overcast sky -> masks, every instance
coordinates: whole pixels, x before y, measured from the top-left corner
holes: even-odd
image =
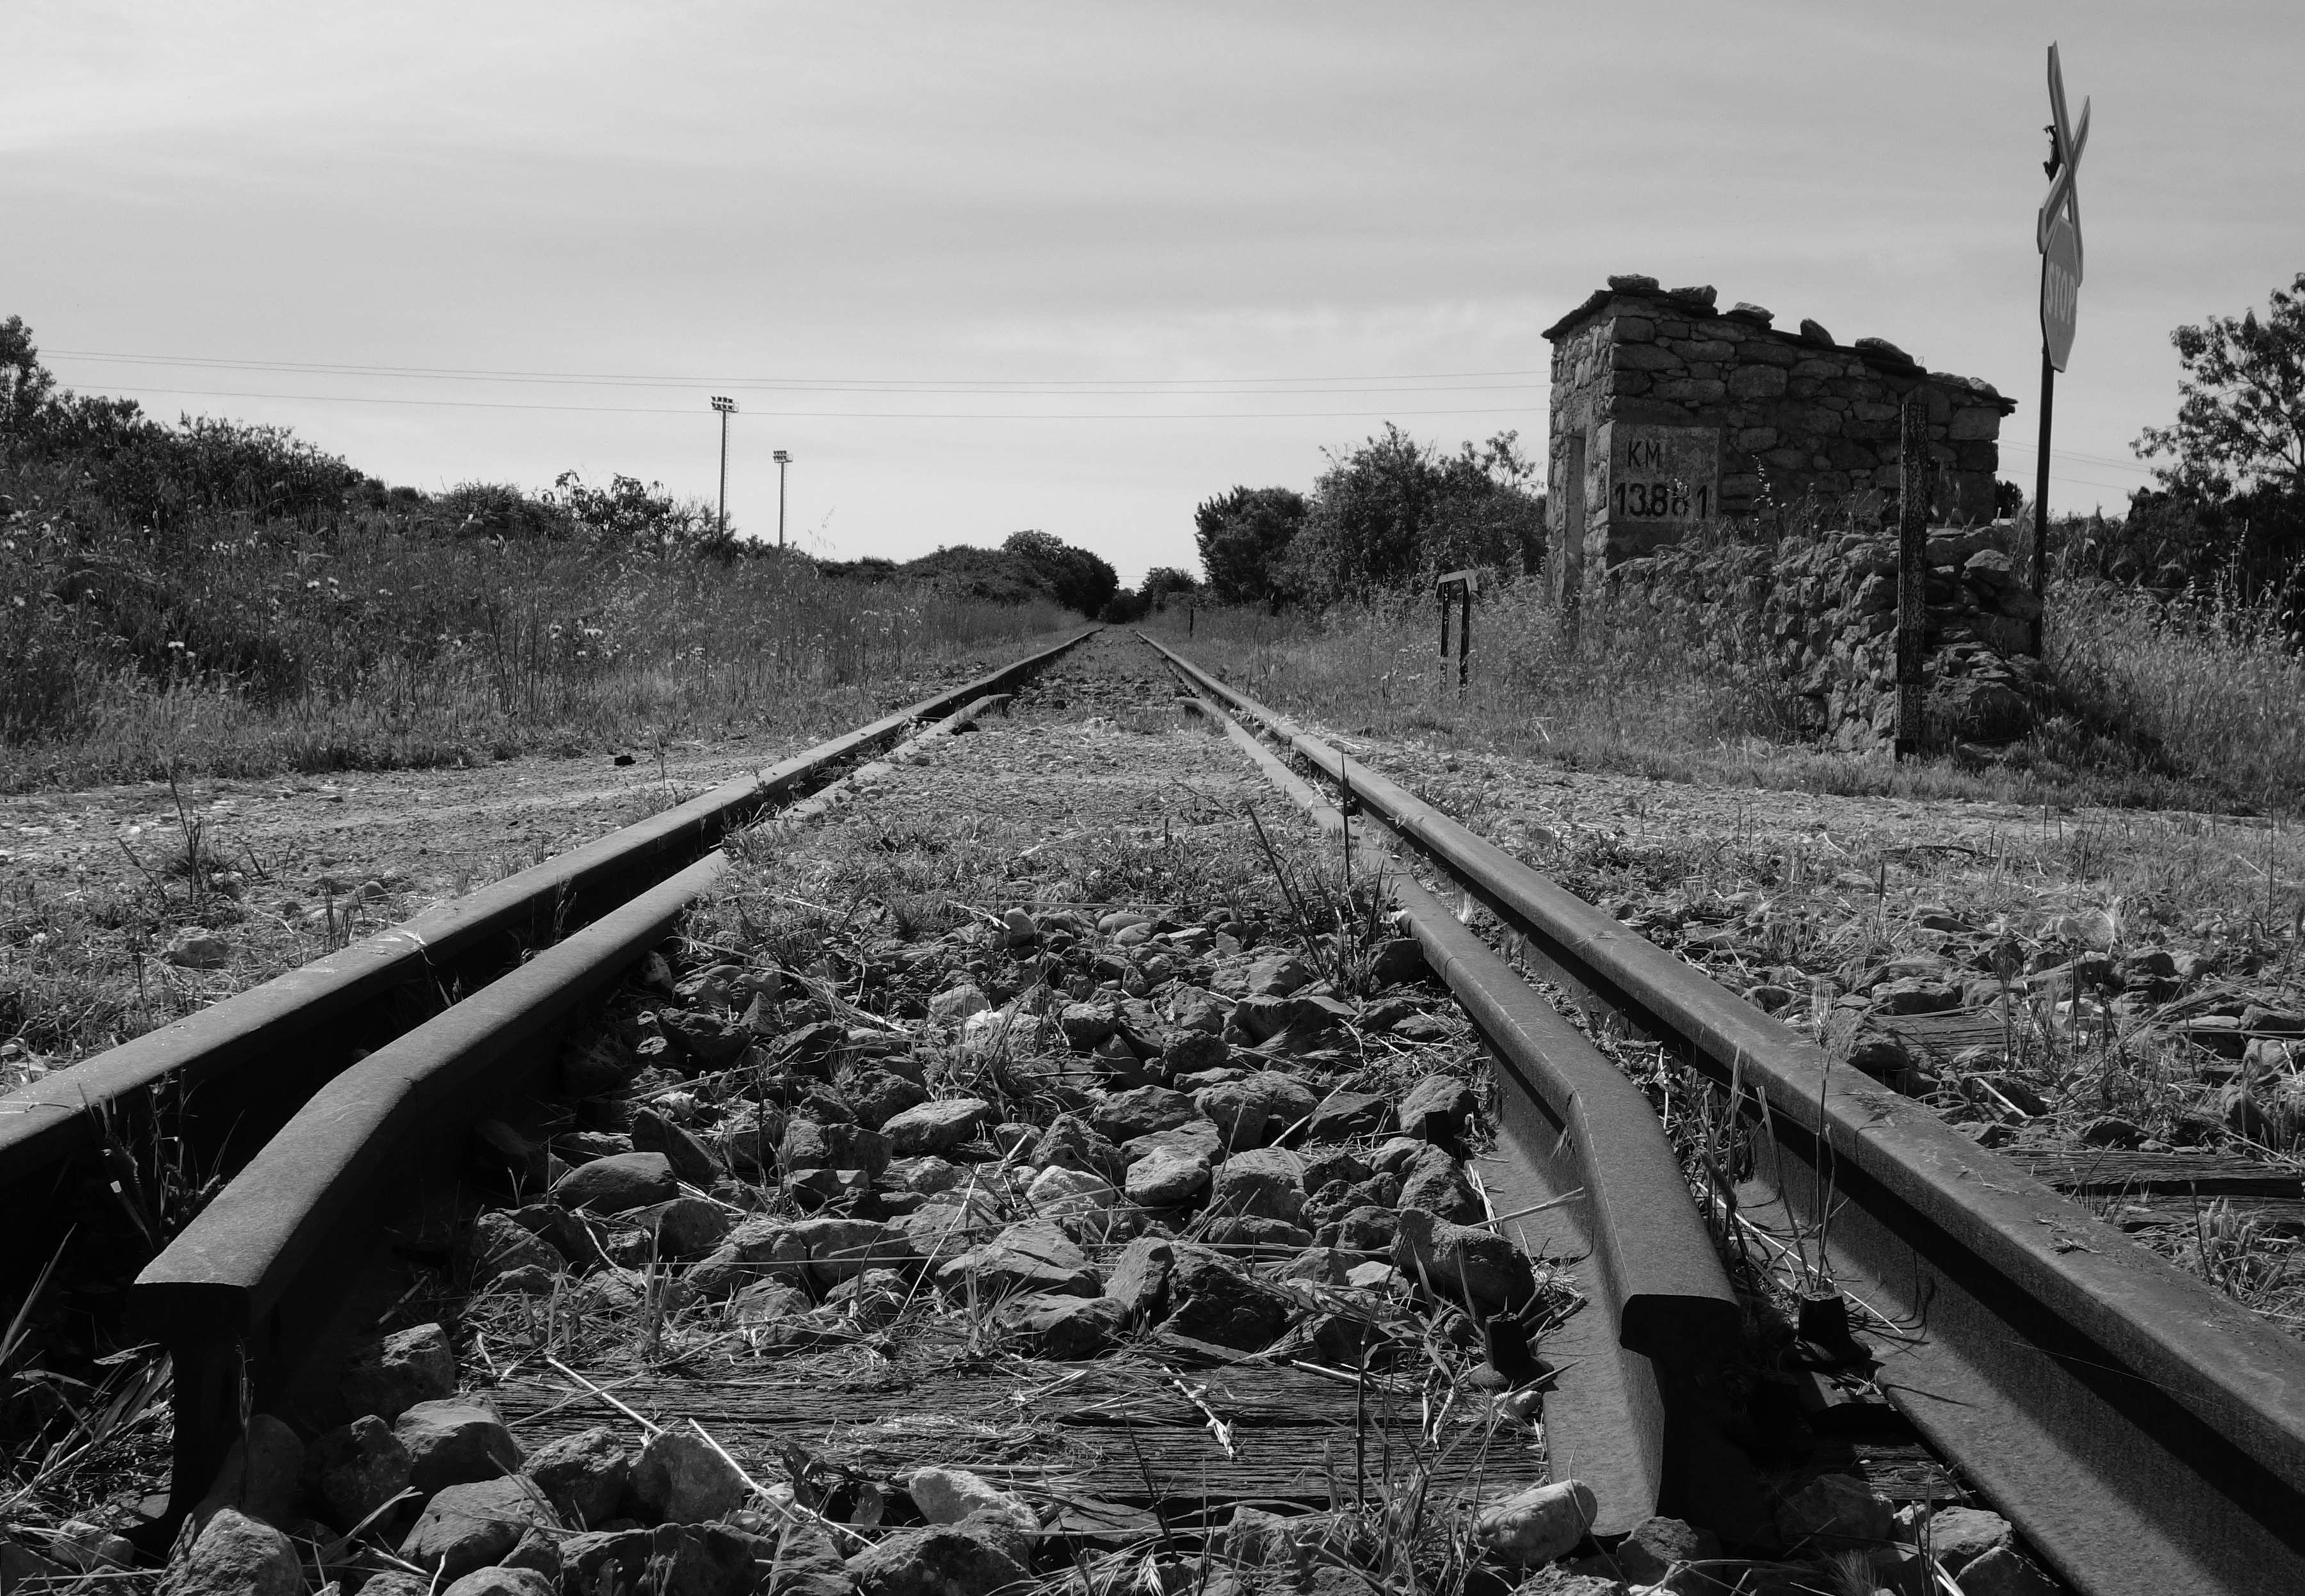
[[[2128,444],[2175,405],[2173,325],[2257,304],[2305,267],[2305,4],[1000,4],[116,5],[0,4],[0,315],[21,314],[65,383],[180,410],[282,423],[387,480],[425,487],[622,472],[710,496],[719,443],[709,395],[733,395],[729,509],[744,531],[775,537],[778,447],[791,450],[789,532],[823,555],[904,556],[1036,526],[1104,554],[1132,582],[1151,564],[1193,565],[1192,507],[1235,483],[1310,488],[1325,447],[1346,449],[1389,419],[1445,446],[1511,429],[1543,452],[1548,326],[1612,272],[1641,272],[1821,321],[1843,343],[1871,334],[2016,396],[2003,472],[2030,483],[2039,365],[2033,219],[2044,187],[2045,46],[2060,39],[2072,104],[2096,106],[2080,184],[2088,270],[2072,368],[2059,386],[2053,507],[2119,506],[2142,477]]]

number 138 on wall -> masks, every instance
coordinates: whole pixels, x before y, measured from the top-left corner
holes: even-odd
[[[1661,481],[1615,481],[1612,492],[1612,510],[1617,517],[1631,519],[1678,520],[1704,519],[1713,512],[1711,485],[1692,483],[1680,479]]]
[[[1605,422],[1608,478],[1603,498],[1611,522],[1684,523],[1709,519],[1719,515],[1719,429],[1615,421]]]

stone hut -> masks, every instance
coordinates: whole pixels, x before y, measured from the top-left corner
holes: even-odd
[[[1927,370],[1894,344],[1869,336],[1844,347],[1813,320],[1791,333],[1775,327],[1771,311],[1746,302],[1718,311],[1712,286],[1660,290],[1654,278],[1620,275],[1544,332],[1553,347],[1551,378],[1548,564],[1556,591],[1574,604],[1591,568],[1595,573],[1672,544],[1699,522],[1748,522],[1815,499],[1820,513],[1841,526],[1873,520],[1899,488],[1900,405],[1916,386],[1928,394],[1930,451],[1936,463],[1930,505],[1932,522],[1972,525],[1993,519],[2000,422],[2016,405],[1982,380]]]

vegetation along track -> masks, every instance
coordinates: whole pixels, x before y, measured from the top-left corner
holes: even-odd
[[[506,1560],[567,1587],[967,1589],[1067,1577],[1084,1586],[1501,1589],[1532,1562],[1594,1590],[1671,1577],[1674,1589],[1925,1588],[1942,1567],[1993,1590],[2024,1568],[1999,1524],[1896,1434],[1884,1393],[2084,1590],[2291,1588],[2296,1353],[2058,1198],[1801,1042],[1404,794],[1170,656],[1201,699],[1180,701],[1150,653],[1109,632],[1022,689],[1011,721],[931,755],[917,747],[748,832],[331,1077],[143,1272],[135,1300],[174,1360],[180,1574],[227,1571],[234,1557],[392,1592]],[[1604,1008],[1720,1075],[1731,1100],[1697,1194],[1636,1085],[1413,874],[1421,869],[1494,912],[1502,946],[1565,989],[1584,1024]],[[1348,823],[1215,706],[1244,713],[1351,791]],[[1254,755],[1338,841],[1286,824],[1206,722]],[[1799,1260],[1801,1292],[1778,1302],[1729,1269],[1756,1253]],[[101,1536],[52,1534],[51,1562],[89,1561]],[[1435,1007],[1428,972],[1456,993],[1464,1016]]]

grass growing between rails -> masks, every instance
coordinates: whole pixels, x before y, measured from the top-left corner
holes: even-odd
[[[219,515],[164,538],[76,516],[33,496],[20,496],[0,531],[0,791],[153,778],[170,773],[236,776],[467,763],[523,752],[595,751],[739,728],[813,734],[868,717],[963,660],[1057,632],[1070,617],[1051,602],[998,606],[928,590],[825,581],[805,559],[652,555],[579,540],[445,538],[413,515],[377,508],[311,528]]]
[[[2275,618],[2262,607],[2172,606],[2114,584],[2074,580],[2053,585],[2048,600],[2049,666],[2056,697],[2029,737],[1982,768],[1940,755],[1901,766],[1883,756],[1830,752],[1798,738],[1790,684],[1765,670],[1730,671],[1690,656],[1680,639],[1663,627],[1587,623],[1572,643],[1549,594],[1534,581],[1490,590],[1475,607],[1470,683],[1459,691],[1455,660],[1440,658],[1436,602],[1427,594],[1397,595],[1316,618],[1238,609],[1201,609],[1187,635],[1184,613],[1175,607],[1150,617],[1146,628],[1257,698],[1351,733],[1549,759],[1567,767],[1671,779],[1856,795],[1986,799],[2029,803],[2288,811],[2305,790],[2305,658],[2284,649]]]

